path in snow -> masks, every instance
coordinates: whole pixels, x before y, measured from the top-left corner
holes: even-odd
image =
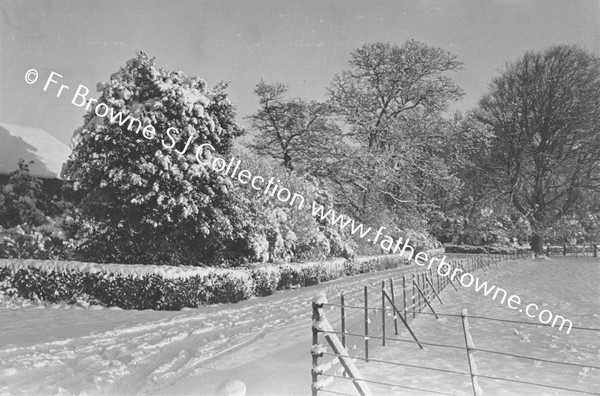
[[[12,303],[0,309],[0,394],[22,395],[41,394],[144,394],[180,394],[209,395],[225,380],[239,378],[248,385],[248,395],[284,394],[307,395],[310,387],[311,299],[322,290],[332,296],[343,290],[355,289],[368,282],[376,283],[394,274],[415,271],[415,266],[346,278],[311,287],[282,292],[263,298],[256,298],[236,304],[208,306],[179,312],[149,311],[96,310],[56,304],[45,307],[27,303],[17,309]]]
[[[405,268],[341,279],[312,287],[283,292],[264,298],[257,298],[231,305],[218,305],[178,312],[90,310],[56,304],[47,308],[31,305],[18,309],[0,307],[0,394],[70,394],[211,395],[219,384],[235,377],[248,385],[248,395],[308,395],[310,385],[310,302],[317,293],[325,291],[331,300],[342,291],[354,291],[366,283],[377,284],[382,280],[415,269]],[[548,261],[511,264],[502,263],[506,268],[477,274],[511,292],[586,326],[600,327],[598,282],[600,278],[598,262],[570,259],[564,261],[553,259]],[[471,326],[476,346],[551,359],[600,365],[597,334],[583,335],[573,330],[569,335],[544,327],[502,324],[472,319]],[[517,361],[511,358],[489,359],[476,356],[481,372],[583,389],[600,389],[598,372]],[[367,377],[398,381],[409,386],[444,390],[454,394],[470,394],[470,380],[454,376],[398,367],[385,370],[370,363],[360,367]],[[444,305],[435,305],[441,312],[456,313],[466,306],[470,314],[528,320],[522,315],[469,289],[461,288],[459,294],[449,287],[443,292]],[[465,351],[441,352],[432,348],[419,352],[414,345],[407,344],[404,349],[372,348],[372,354],[415,364],[467,370]],[[417,334],[427,341],[463,345],[461,324],[452,318],[435,319],[422,314],[412,323]],[[545,394],[567,394],[553,392],[541,393],[539,388],[512,387],[486,380],[480,380],[486,395]],[[389,394],[390,390],[373,388],[375,394]],[[330,319],[334,320],[336,312],[329,312]]]

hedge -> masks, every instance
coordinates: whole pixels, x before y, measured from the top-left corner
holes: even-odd
[[[485,253],[494,254],[510,254],[514,252],[516,248],[508,247],[482,246],[461,245],[445,245],[445,253],[450,253],[481,254],[487,254]]]
[[[34,300],[40,300],[53,303],[62,302],[73,303],[78,302],[131,309],[178,310],[184,307],[194,308],[205,304],[238,302],[254,296],[266,296],[280,290],[313,285],[342,277],[392,268],[408,264],[407,260],[396,255],[357,258],[353,261],[339,259],[330,261],[275,265],[263,265],[241,269],[122,265],[34,260],[0,259],[0,292]]]

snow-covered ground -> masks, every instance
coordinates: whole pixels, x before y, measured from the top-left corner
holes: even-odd
[[[338,280],[315,286],[283,292],[264,298],[256,298],[236,304],[211,306],[177,312],[98,310],[75,306],[53,305],[46,306],[20,302],[0,303],[0,394],[19,395],[44,394],[79,395],[114,394],[165,395],[211,395],[221,383],[236,377],[246,383],[249,395],[310,395],[311,299],[322,290],[331,298],[343,291],[357,290],[366,283],[374,284],[412,268],[399,269]],[[547,260],[506,265],[506,269],[477,273],[495,284],[568,318],[576,324],[600,328],[599,305],[600,262],[587,259]],[[569,335],[547,327],[513,325],[473,319],[470,324],[476,346],[551,359],[600,366],[598,335],[574,330]],[[599,371],[518,360],[511,358],[475,354],[481,372],[597,392],[600,387]],[[372,363],[358,363],[366,378],[393,380],[411,386],[457,394],[470,394],[470,378],[400,367],[383,368]],[[444,351],[427,347],[423,352],[411,343],[387,348],[373,347],[370,355],[414,364],[468,370],[465,351]],[[460,288],[458,293],[449,286],[442,295],[445,305],[435,304],[441,313],[459,313],[462,308],[468,308],[469,314],[523,320],[527,318],[469,289]],[[422,315],[412,322],[415,333],[425,341],[464,346],[461,322],[453,318],[434,319],[428,315]],[[486,395],[568,394],[484,380],[479,380]],[[374,394],[390,394],[390,389],[372,387]],[[336,389],[355,394],[338,379]]]
[[[413,266],[404,268],[342,279],[315,286],[282,292],[263,298],[256,298],[236,304],[208,306],[176,312],[154,311],[127,311],[115,309],[87,309],[83,307],[64,305],[40,305],[17,301],[0,303],[0,395],[63,394],[112,394],[211,395],[220,384],[235,377],[247,383],[248,395],[305,395],[310,393],[311,300],[320,291],[333,295],[347,289],[356,289],[366,282],[377,282],[399,272],[413,270]]]
[[[538,303],[540,310],[546,309],[572,320],[575,326],[600,329],[600,259],[551,258],[499,264],[503,269],[477,273],[480,278],[521,297],[522,301]],[[548,360],[600,367],[600,332],[573,329],[569,334],[549,326],[519,324],[469,318],[469,326],[476,348],[535,357]],[[523,359],[474,351],[474,358],[480,374],[590,392],[598,394],[600,390],[600,370]],[[357,365],[365,379],[457,395],[472,395],[470,376],[368,362],[358,360]],[[373,339],[369,357],[406,364],[466,372],[470,372],[465,350],[427,346],[422,350],[412,343],[388,341],[386,347],[382,347],[380,342]],[[513,310],[470,288],[459,287],[459,292],[448,286],[441,295],[444,304],[435,303],[433,307],[438,313],[459,314],[464,307],[470,315],[537,323],[517,310]],[[464,347],[465,340],[460,317],[442,317],[436,320],[433,315],[421,314],[410,325],[422,342]],[[487,379],[478,379],[484,395],[575,395],[579,393]],[[370,384],[373,394],[425,395],[430,393]],[[351,394],[357,393],[348,381],[337,379],[328,389]],[[348,339],[350,354],[361,356],[362,340]],[[407,340],[411,338],[406,330],[395,338]],[[389,336],[393,327],[390,319],[387,326]],[[358,344],[359,349],[353,354],[353,347]],[[378,315],[375,323],[381,321]]]

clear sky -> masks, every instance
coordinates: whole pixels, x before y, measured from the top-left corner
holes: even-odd
[[[325,90],[334,74],[346,68],[350,52],[365,43],[380,41],[400,44],[410,38],[454,52],[464,63],[464,70],[455,74],[455,78],[467,94],[454,108],[465,110],[475,105],[491,79],[508,60],[514,60],[528,50],[537,50],[559,43],[575,43],[600,55],[600,2],[590,0],[471,0],[467,1],[437,0],[350,1],[302,0],[218,0],[154,1],[63,0],[56,1],[0,0],[0,122],[41,128],[66,143],[82,122],[83,110],[70,104],[68,97],[56,98],[54,93],[42,92],[43,80],[52,70],[64,75],[64,83],[70,86],[85,85],[95,92],[96,82],[104,81],[138,51],[142,50],[155,57],[158,65],[200,76],[212,86],[220,80],[230,81],[230,97],[238,107],[240,123],[247,124],[243,118],[258,107],[252,89],[261,78],[268,82],[280,81],[290,85],[292,95],[319,100],[325,98]],[[33,67],[40,72],[40,81],[28,86],[24,79],[25,72]]]

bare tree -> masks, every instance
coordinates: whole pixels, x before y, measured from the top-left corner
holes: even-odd
[[[371,43],[354,50],[351,55],[348,69],[336,75],[329,88],[329,101],[334,112],[340,116],[350,133],[355,160],[351,164],[355,174],[352,180],[343,180],[343,196],[352,201],[346,204],[355,208],[355,212],[363,218],[370,213],[383,213],[388,218],[387,210],[403,217],[427,210],[432,206],[429,193],[440,186],[456,184],[446,172],[447,168],[439,152],[451,130],[440,114],[447,109],[448,102],[460,98],[463,92],[446,73],[461,69],[461,65],[456,56],[439,48],[432,47],[410,39],[401,45],[385,43]]]
[[[288,88],[285,84],[279,83],[268,84],[262,81],[255,87],[255,92],[259,99],[260,109],[248,118],[253,128],[257,133],[251,148],[260,155],[265,155],[281,160],[283,166],[291,170],[298,164],[315,145],[310,143],[312,139],[326,139],[327,133],[333,131],[333,125],[327,121],[327,106],[316,102],[309,102],[299,98],[285,98]]]
[[[463,96],[460,88],[444,73],[459,70],[461,65],[456,56],[439,48],[431,47],[417,41],[409,40],[400,46],[383,43],[366,44],[352,52],[350,63],[351,68],[335,76],[329,90],[330,100],[337,112],[345,117],[348,123],[354,126],[356,135],[371,148],[378,147],[389,147],[389,143],[393,140],[398,121],[402,121],[408,112],[423,111],[432,114],[445,110],[449,100],[455,100]]]
[[[492,81],[489,92],[481,101],[479,107],[481,120],[491,126],[495,135],[489,153],[489,163],[483,167],[489,176],[490,186],[499,190],[528,220],[532,229],[532,250],[537,254],[542,253],[544,236],[549,227],[562,217],[572,212],[586,194],[600,194],[600,58],[574,45],[561,45],[552,47],[542,52],[528,52],[516,62],[507,64],[501,75]]]

